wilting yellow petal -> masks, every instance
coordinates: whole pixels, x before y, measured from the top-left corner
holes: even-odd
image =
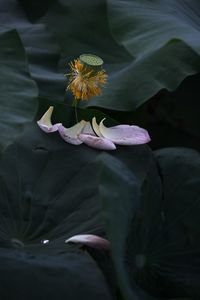
[[[71,71],[70,69],[69,78],[69,83],[67,89],[71,91],[75,98],[75,99],[80,100],[88,100],[94,96],[97,96],[101,94],[101,91],[103,86],[107,81],[107,75],[105,71],[101,68],[97,68],[97,66],[93,65],[89,65],[85,63],[79,59],[75,60],[69,64]],[[104,62],[99,58],[95,56],[89,55],[81,55],[85,57],[86,57],[86,61],[88,60],[89,62],[89,57],[95,57],[99,59],[99,61],[100,61]]]

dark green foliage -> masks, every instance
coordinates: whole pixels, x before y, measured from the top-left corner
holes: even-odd
[[[98,191],[99,186],[97,164],[96,159],[99,153],[93,150],[89,151],[86,147],[80,149],[66,144],[59,138],[47,136],[35,126],[28,128],[22,140],[9,148],[2,158],[1,166],[0,209],[1,213],[0,224],[0,230],[1,260],[1,281],[0,296],[4,299],[19,299],[25,296],[31,299],[39,298],[58,299],[78,299],[82,297],[89,299],[110,299],[111,295],[106,280],[94,261],[87,253],[76,247],[74,248],[65,244],[66,239],[76,234],[89,233],[104,235],[101,214],[101,204]],[[49,240],[49,244],[43,244],[42,240]]]
[[[198,0],[151,1],[147,0],[89,0],[85,1],[63,0],[0,0],[0,90],[1,94],[0,109],[0,150],[1,154],[0,173],[0,298],[4,300],[33,299],[63,299],[76,300],[80,299],[155,300],[200,300],[200,263],[200,154],[195,150],[200,150],[199,94],[200,66],[200,5]],[[145,145],[127,147],[119,146],[117,150],[109,153],[95,150],[84,145],[74,146],[66,143],[55,133],[47,135],[40,130],[35,123],[51,105],[55,107],[52,118],[53,123],[61,122],[68,128],[76,123],[71,93],[65,91],[67,84],[68,63],[83,53],[98,55],[105,61],[104,67],[108,74],[108,83],[101,96],[79,104],[78,119],[90,120],[95,116],[98,122],[104,118],[107,126],[123,123],[139,125],[147,129],[152,139],[149,147]],[[82,244],[66,244],[65,240],[77,234],[94,234],[109,239],[111,246],[110,251],[97,250]],[[50,240],[45,245],[43,240]]]
[[[14,29],[10,31],[5,31],[0,34],[0,82],[1,80],[0,89],[1,100],[0,103],[1,116],[0,121],[0,148],[1,150],[11,142],[21,131],[25,122],[31,121],[34,117],[37,109],[37,87],[34,81],[32,80],[28,71],[26,56],[18,34]]]
[[[141,190],[140,202],[138,206],[127,209],[127,213],[118,215],[115,208],[115,204],[112,201],[110,207],[106,206],[107,227],[107,231],[114,246],[112,250],[112,254],[120,285],[126,299],[158,299],[170,299],[175,296],[179,298],[188,297],[192,299],[199,299],[200,295],[199,288],[200,248],[199,229],[200,197],[200,186],[199,182],[200,178],[200,157],[199,153],[193,150],[181,148],[168,148],[155,152],[158,168],[154,162],[149,168]],[[124,200],[122,197],[120,205],[124,207]],[[136,197],[132,194],[132,201]],[[132,222],[128,221],[132,216]],[[114,228],[111,226],[117,222]],[[131,196],[129,202],[131,205]],[[123,225],[126,221],[126,227]]]
[[[38,0],[19,0],[19,2],[22,6],[27,15],[32,22],[36,21],[38,19],[44,15],[49,7],[50,6],[56,1],[54,0],[44,0],[42,1]]]
[[[61,298],[69,294],[69,299],[75,299],[84,293],[90,298],[111,297],[107,281],[99,269],[88,271],[88,276],[80,283],[84,290],[80,291],[75,287],[79,284],[70,273],[75,268],[74,273],[82,270],[85,275],[85,268],[93,268],[91,258],[86,253],[81,254],[81,250],[74,250],[64,243],[66,239],[74,235],[87,233],[105,236],[105,230],[103,225],[104,213],[102,209],[101,198],[104,193],[111,195],[107,199],[111,203],[115,194],[117,202],[119,194],[128,199],[133,191],[138,193],[138,184],[145,175],[151,154],[150,150],[145,146],[131,147],[127,149],[121,148],[112,156],[89,148],[85,146],[76,146],[68,145],[55,134],[47,135],[37,127],[32,125],[27,128],[22,139],[7,149],[2,158],[0,175],[1,181],[0,209],[1,213],[0,224],[0,242],[1,248],[10,250],[6,254],[4,249],[1,256],[4,261],[1,268],[7,274],[12,273],[9,282],[14,287],[6,293],[2,287],[0,294],[12,300],[20,285],[25,284],[22,277],[20,282],[14,283],[16,272],[20,275],[24,268],[28,265],[30,269],[26,270],[27,287],[19,295],[26,294],[31,288],[33,300],[36,294],[43,298],[50,294],[53,300],[57,293]],[[30,283],[35,275],[38,279],[38,287],[39,283],[45,287],[36,293],[39,288],[31,287]],[[88,283],[93,284],[93,279],[96,286],[96,295],[92,287],[90,291],[91,295],[87,295]],[[135,173],[131,173],[128,168],[129,164],[134,165]],[[53,282],[55,277],[63,279],[59,283]],[[47,282],[51,285],[52,291],[45,288]],[[42,244],[42,240],[49,240],[49,244]],[[132,205],[137,205],[137,197]],[[72,285],[75,290],[68,291]],[[104,259],[100,257],[100,262],[100,266]],[[80,262],[76,257],[80,254]],[[65,278],[68,285],[63,284]],[[8,285],[6,277],[4,284]],[[111,179],[113,184],[108,184]],[[108,180],[105,173],[108,172]],[[73,266],[73,256],[75,261]],[[126,189],[128,184],[130,188]]]
[[[71,249],[62,244],[62,246],[54,245],[54,249],[53,253],[40,253],[33,254],[31,250],[27,251],[21,250],[0,250],[1,275],[0,292],[1,299],[10,300],[23,299],[27,298],[32,300],[39,299],[69,299],[76,300],[82,297],[93,300],[94,299],[112,299],[107,283],[96,263],[87,252],[77,249]]]

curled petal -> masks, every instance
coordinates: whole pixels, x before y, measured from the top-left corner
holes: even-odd
[[[82,234],[80,235],[76,235],[66,240],[65,243],[78,243],[90,246],[97,249],[109,250],[110,249],[110,245],[109,241],[96,235],[90,234]]]
[[[37,121],[38,126],[44,131],[44,132],[49,133],[57,131],[60,126],[62,125],[61,123],[57,123],[53,125],[52,126],[51,119],[52,113],[54,108],[55,107],[51,106],[49,108],[42,117],[39,121]]]
[[[93,136],[95,135],[85,134],[79,134],[79,139],[87,145],[94,148],[102,150],[115,150],[116,148],[115,144],[110,140],[105,138],[99,137]]]
[[[97,124],[96,119],[94,116],[92,120],[92,125],[93,129],[97,136],[102,137],[103,137],[103,136],[100,131],[99,129],[99,125]]]
[[[87,122],[83,120],[73,126],[69,128],[65,128],[64,126],[60,126],[58,129],[60,136],[67,142],[74,145],[79,145],[83,143],[84,142],[80,139],[79,138],[79,134],[80,134],[87,123]]]
[[[124,125],[120,125],[108,128],[103,123],[104,119],[100,122],[99,126],[99,130],[103,137],[112,141],[113,143],[121,145],[132,145],[143,144],[147,143],[151,140],[147,131],[144,129],[140,127],[136,126]]]

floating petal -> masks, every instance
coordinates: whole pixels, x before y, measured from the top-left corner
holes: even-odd
[[[103,119],[100,123],[98,128],[100,132],[103,137],[112,141],[113,143],[121,145],[132,145],[143,144],[147,143],[151,140],[147,131],[146,130],[142,128],[137,126],[123,125],[114,126],[109,128],[104,125],[103,122],[106,119]]]
[[[79,139],[79,135],[82,131],[86,125],[87,123],[87,122],[83,120],[73,126],[69,128],[65,128],[64,126],[60,126],[58,129],[60,136],[67,142],[74,145],[79,145],[83,143],[83,141]]]
[[[96,235],[90,234],[82,234],[80,235],[76,235],[66,240],[65,243],[78,243],[90,246],[91,247],[98,249],[108,250],[110,249],[110,245],[109,241]]]
[[[63,124],[61,123],[57,123],[53,125],[52,126],[51,119],[52,113],[54,109],[53,105],[52,107],[51,105],[49,108],[39,121],[37,121],[38,126],[45,132],[48,133],[54,132],[58,130],[58,128]]]
[[[105,138],[99,137],[93,135],[87,134],[79,134],[79,139],[87,145],[94,148],[102,150],[115,150],[116,148],[115,144],[110,140]]]

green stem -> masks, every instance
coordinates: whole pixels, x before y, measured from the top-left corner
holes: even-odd
[[[77,106],[78,104],[77,99],[74,99],[72,105],[74,107],[75,111],[75,117],[77,124],[79,122],[78,119]]]

